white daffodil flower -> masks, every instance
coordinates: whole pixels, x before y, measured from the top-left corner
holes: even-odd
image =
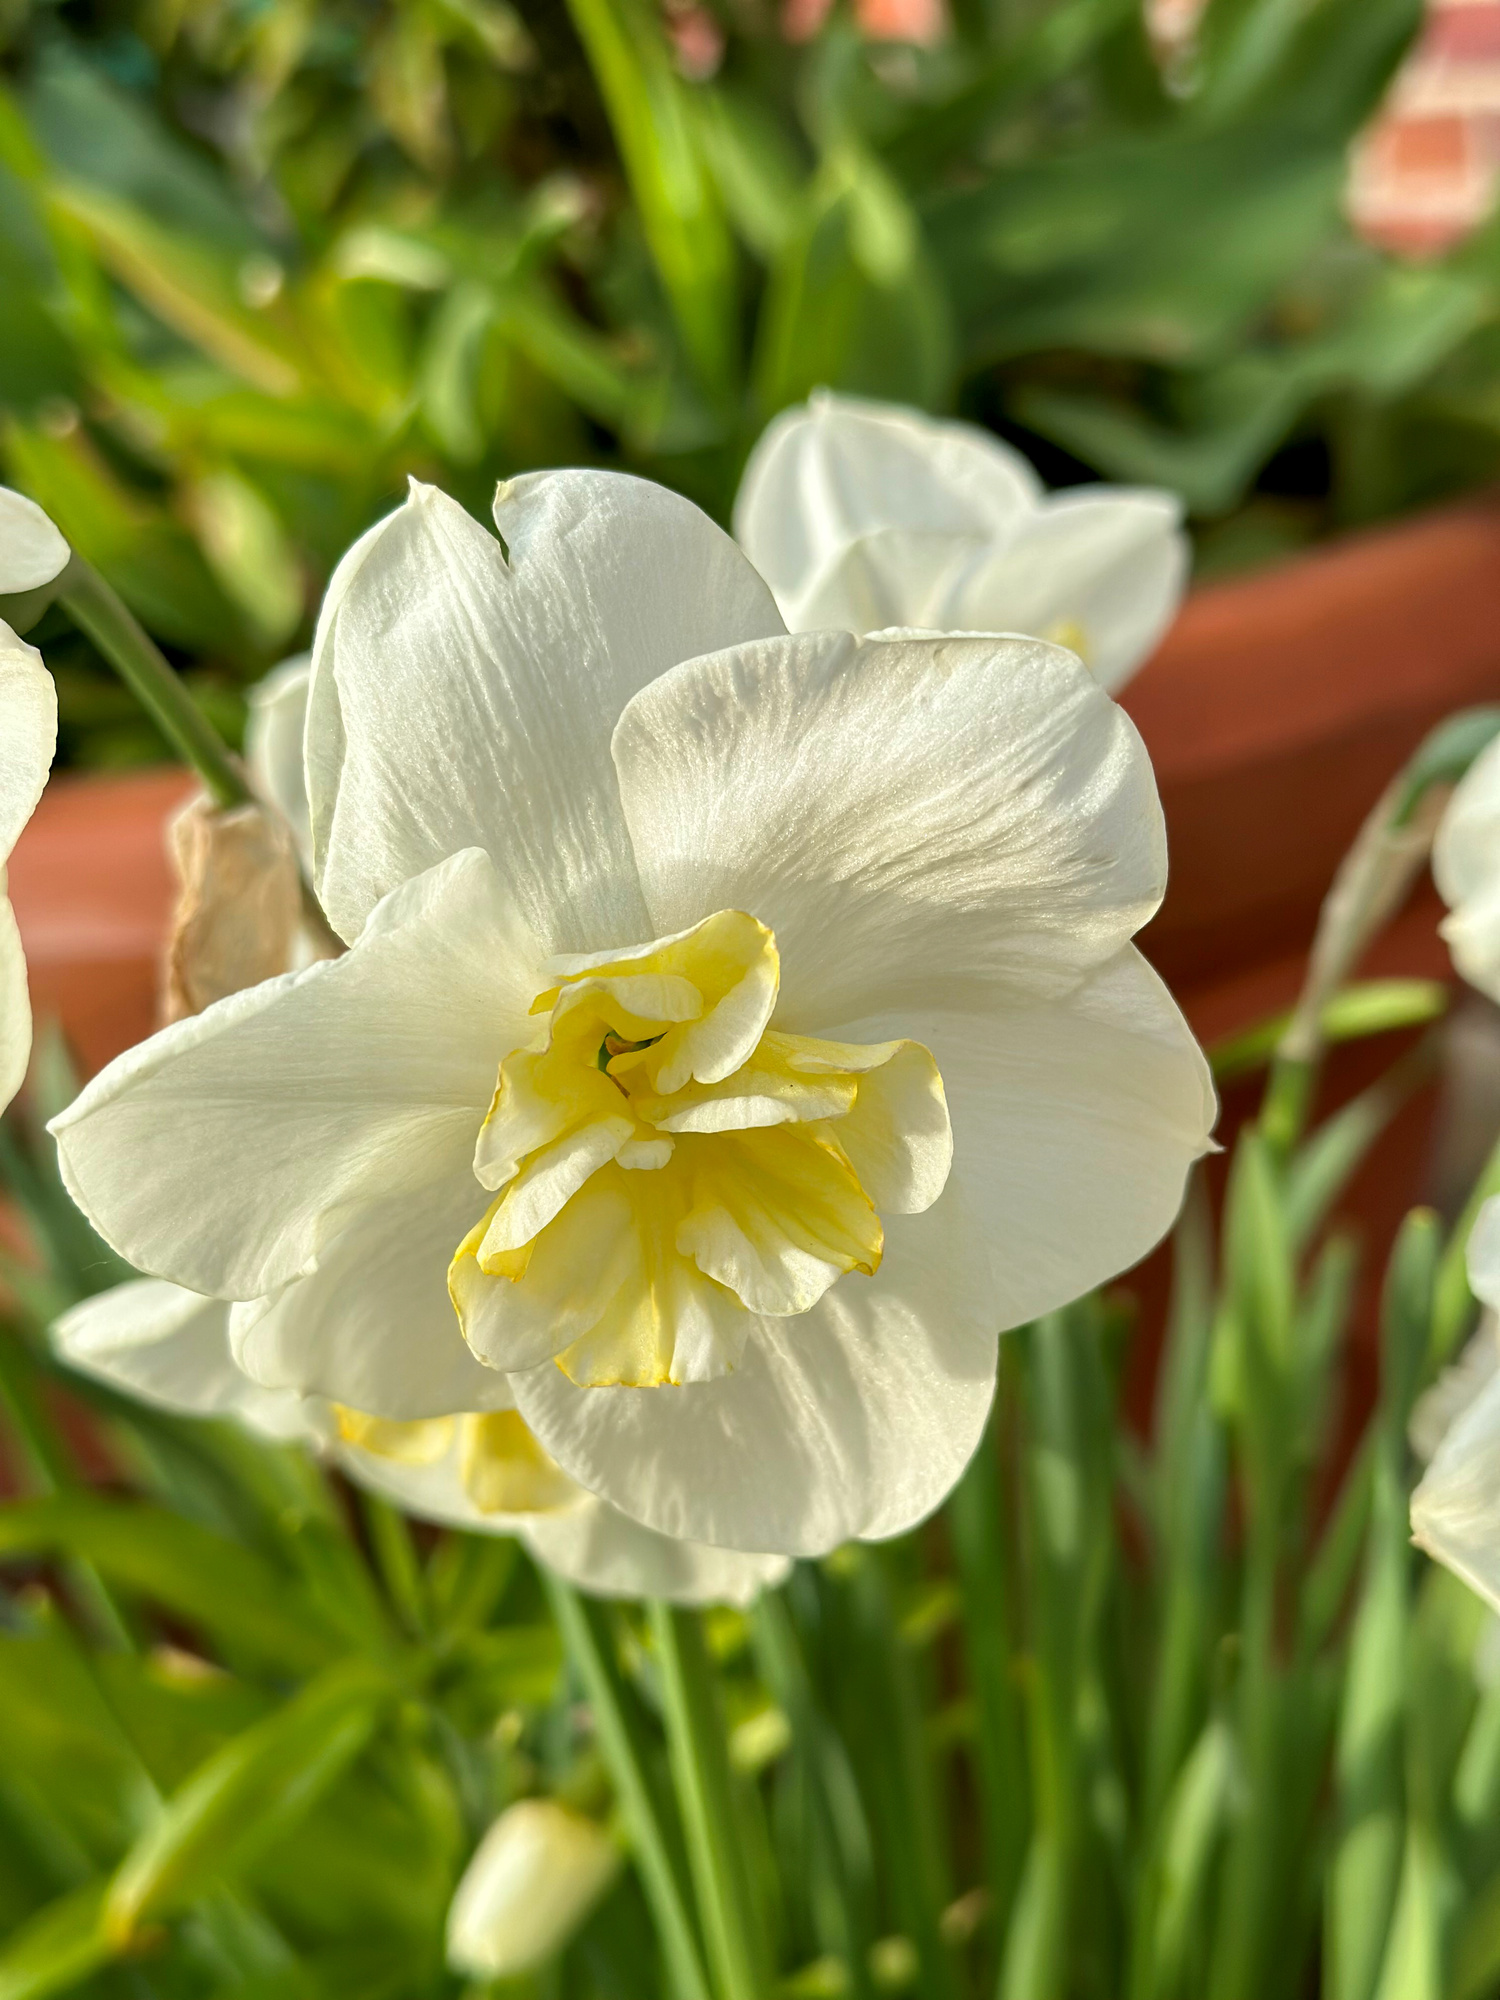
[[[565,1946],[617,1873],[622,1856],[600,1826],[549,1799],[528,1799],[508,1807],[485,1833],[455,1891],[446,1924],[446,1957],[451,1971],[479,1980],[512,1978],[542,1965]]]
[[[4,889],[4,867],[45,786],[56,748],[57,708],[55,687],[36,650],[0,621],[0,1110],[11,1102],[25,1077],[31,1052],[32,1022],[24,952],[12,905]],[[5,528],[7,508],[0,508],[0,532]],[[20,499],[0,490],[0,500]]]
[[[68,543],[44,511],[27,496],[0,485],[0,596],[12,596],[38,589],[55,580],[69,562],[71,553]]]
[[[911,409],[821,393],[771,422],[747,462],[733,515],[736,537],[772,588],[790,630],[832,627],[863,633],[899,626],[934,631],[1029,633],[1077,651],[1106,690],[1116,691],[1152,651],[1172,620],[1185,586],[1190,558],[1179,502],[1169,492],[1091,484],[1048,495],[1025,457],[975,425],[933,419]]]
[[[779,1585],[790,1566],[783,1557],[749,1555],[668,1539],[628,1519],[569,1480],[537,1444],[514,1409],[398,1423],[283,1390],[261,1388],[236,1366],[228,1342],[229,1306],[160,1280],[137,1278],[84,1301],[61,1316],[52,1329],[53,1346],[69,1366],[145,1403],[190,1416],[232,1418],[267,1438],[310,1445],[335,1461],[350,1477],[422,1519],[475,1532],[516,1535],[538,1561],[591,1595],[747,1606],[763,1588]]]
[[[1458,1401],[1459,1384],[1473,1384],[1469,1400],[1451,1419],[1411,1500],[1411,1523],[1414,1540],[1434,1558],[1461,1577],[1492,1605],[1500,1610],[1500,1370],[1481,1354],[1467,1354],[1437,1387],[1451,1405]],[[1500,1308],[1500,1200],[1491,1199],[1480,1212],[1468,1244],[1469,1282],[1476,1296],[1489,1310],[1476,1341],[1495,1343],[1495,1311]],[[1431,1420],[1432,1405],[1423,1414]]]
[[[69,1189],[135,1266],[229,1301],[235,1356],[254,1378],[398,1421],[516,1407],[543,1449],[578,1483],[662,1534],[752,1552],[809,1553],[906,1529],[942,1501],[976,1445],[993,1391],[997,1331],[1058,1305],[1134,1263],[1168,1227],[1215,1115],[1208,1070],[1169,994],[1128,942],[1163,894],[1166,843],[1148,760],[1133,727],[1070,653],[1036,641],[924,635],[786,635],[766,587],[734,545],[684,499],[622,475],[570,471],[517,479],[496,499],[501,544],[429,487],[357,543],[334,576],[317,630],[305,744],[318,894],[346,955],[225,1000],[119,1058],[54,1125]]]
[[[1499,737],[1480,754],[1456,788],[1439,827],[1433,846],[1433,871],[1436,884],[1451,913],[1440,926],[1460,975],[1492,999],[1500,1000],[1500,741]]]

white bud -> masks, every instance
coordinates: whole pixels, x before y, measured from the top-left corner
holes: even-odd
[[[33,500],[13,490],[0,485],[0,595],[8,596],[38,589],[54,580],[66,566],[71,554],[68,543],[44,511]]]
[[[549,1800],[532,1799],[510,1806],[491,1826],[477,1848],[455,1892],[447,1921],[447,1960],[452,1971],[480,1980],[510,1977],[539,1966],[563,1948],[608,1885],[619,1864],[619,1852],[603,1831],[593,1822]]]

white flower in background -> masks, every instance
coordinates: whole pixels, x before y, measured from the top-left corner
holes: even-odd
[[[400,1423],[255,1384],[235,1365],[228,1341],[229,1306],[159,1280],[136,1278],[84,1301],[61,1316],[52,1329],[53,1346],[69,1366],[147,1404],[191,1416],[233,1418],[264,1437],[310,1445],[337,1462],[350,1477],[425,1520],[474,1532],[516,1535],[537,1561],[594,1595],[747,1606],[761,1589],[781,1583],[790,1565],[782,1557],[749,1555],[668,1539],[630,1520],[571,1482],[541,1449],[513,1409]]]
[[[1450,913],[1441,927],[1459,974],[1492,999],[1500,1000],[1500,741],[1499,737],[1478,756],[1456,788],[1439,827],[1433,846],[1433,874]]]
[[[301,864],[310,877],[313,869],[310,811],[304,772],[303,741],[312,658],[306,652],[283,661],[249,690],[244,752],[256,794],[278,808],[289,825]]]
[[[4,868],[16,842],[35,809],[47,779],[56,747],[57,711],[55,687],[37,652],[0,622],[0,1109],[9,1104],[24,1080],[31,1052],[32,1023],[24,952],[14,912],[4,888]],[[0,537],[9,525],[10,502],[21,498],[0,492]],[[10,562],[12,552],[0,538],[0,571]]]
[[[68,543],[44,511],[27,496],[0,485],[0,596],[9,597],[39,589],[59,577],[72,556]]]
[[[1093,484],[1048,495],[1025,457],[974,425],[933,419],[911,409],[821,393],[771,422],[747,462],[734,513],[735,535],[774,592],[788,626],[796,632],[828,627],[864,632],[900,627],[932,631],[1029,633],[1064,644],[1082,657],[1105,689],[1116,691],[1152,651],[1172,620],[1185,585],[1190,557],[1178,501],[1168,492]]]
[[[611,1882],[620,1865],[620,1852],[599,1826],[549,1799],[529,1799],[508,1807],[487,1830],[456,1889],[447,1920],[446,1955],[451,1971],[479,1980],[511,1978],[541,1966],[564,1947]]]
[[[1436,1560],[1452,1570],[1495,1607],[1500,1608],[1500,1370],[1482,1350],[1496,1341],[1494,1313],[1500,1308],[1500,1199],[1492,1199],[1481,1210],[1468,1244],[1469,1281],[1475,1295],[1488,1308],[1483,1325],[1459,1363],[1429,1393],[1457,1405],[1460,1383],[1471,1385],[1471,1396],[1453,1415],[1411,1500],[1411,1523],[1414,1540]],[[1430,1433],[1437,1405],[1430,1403],[1416,1413],[1428,1421],[1421,1427]]]
[[[733,544],[685,500],[618,474],[533,474],[501,490],[495,511],[508,553],[445,496],[423,487],[344,558],[319,620],[305,743],[318,894],[348,953],[213,1006],[113,1063],[54,1125],[69,1186],[106,1237],[139,1268],[230,1301],[235,1357],[255,1379],[398,1420],[517,1407],[541,1447],[577,1482],[661,1533],[743,1550],[809,1553],[907,1528],[945,1497],[979,1438],[993,1389],[997,1334],[1129,1267],[1168,1227],[1215,1113],[1207,1067],[1164,987],[1128,942],[1163,893],[1165,840],[1149,764],[1133,727],[1071,655],[1037,641],[785,634],[765,586]]]

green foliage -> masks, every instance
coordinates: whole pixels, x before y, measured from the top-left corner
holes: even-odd
[[[1247,1128],[1234,1148],[1217,1251],[1205,1178],[1193,1186],[1175,1237],[1173,1294],[1149,1435],[1139,1439],[1121,1411],[1134,1311],[1127,1296],[1094,1296],[1006,1338],[992,1432],[938,1524],[902,1542],[807,1562],[748,1615],[594,1604],[532,1569],[512,1542],[413,1529],[383,1501],[353,1501],[310,1458],[213,1423],[172,1419],[72,1383],[132,1493],[87,1488],[55,1419],[58,1369],[24,1314],[0,1333],[12,1455],[35,1490],[0,1513],[0,1996],[376,1996],[412,2000],[458,1992],[441,1959],[445,1909],[474,1840],[505,1801],[538,1790],[615,1821],[634,1865],[550,1969],[510,1989],[538,2000],[755,2000],[771,1995],[1247,2000],[1313,1976],[1334,2000],[1480,2000],[1500,1979],[1500,1713],[1478,1601],[1410,1548],[1408,1415],[1472,1312],[1458,1259],[1471,1211],[1450,1230],[1419,1210],[1399,1230],[1385,1276],[1379,1395],[1362,1442],[1340,1445],[1339,1388],[1358,1254],[1328,1219],[1372,1143],[1426,1066],[1409,1057],[1306,1135]],[[33,1290],[41,1312],[112,1276],[13,1116],[5,1176],[53,1259]],[[1344,1006],[1344,1032],[1378,1034],[1430,1014],[1423,995],[1377,986]]]
[[[785,41],[775,7],[663,11],[643,0],[18,0],[0,16],[0,468],[43,503],[182,667],[232,734],[245,681],[304,640],[331,563],[413,474],[440,481],[481,512],[495,479],[534,465],[601,461],[665,478],[725,518],[745,452],[767,418],[818,385],[963,412],[1010,430],[1061,479],[1095,474],[1174,487],[1199,519],[1212,562],[1401,509],[1492,475],[1498,459],[1496,229],[1437,263],[1406,267],[1355,241],[1340,213],[1348,152],[1417,26],[1418,0],[1213,0],[1193,52],[1164,77],[1147,43],[1137,0],[963,0],[934,48],[864,41],[843,0],[805,46]],[[101,674],[98,656],[55,615],[43,635],[59,665],[65,756],[117,765],[161,750]]]

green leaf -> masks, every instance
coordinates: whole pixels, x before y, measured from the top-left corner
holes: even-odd
[[[1322,1012],[1323,1037],[1333,1044],[1427,1024],[1441,1016],[1448,1006],[1448,988],[1442,982],[1418,979],[1386,979],[1355,982],[1340,990]],[[1208,1054],[1215,1078],[1224,1082],[1252,1072],[1268,1063],[1292,1017],[1289,1010],[1211,1045]]]
[[[112,1582],[143,1595],[227,1647],[265,1665],[301,1672],[325,1663],[334,1643],[317,1609],[290,1578],[244,1548],[161,1509],[108,1500],[83,1492],[12,1504],[0,1511],[0,1560],[65,1553],[92,1563]]]
[[[998,171],[982,186],[936,197],[926,216],[936,263],[947,276],[969,360],[974,366],[1053,347],[1143,357],[1180,365],[1216,353],[1232,342],[1336,222],[1345,167],[1340,146],[1297,129],[1266,124],[1245,129],[1109,142]]]
[[[170,1800],[162,1813],[122,1861],[109,1888],[103,1917],[109,1936],[124,1944],[150,1919],[185,1906],[210,1885],[238,1873],[280,1839],[364,1748],[394,1690],[387,1675],[370,1663],[356,1660],[335,1664],[282,1708],[216,1752]]]
[[[753,371],[758,407],[768,415],[822,386],[929,407],[940,406],[949,396],[953,364],[951,325],[944,285],[928,253],[917,219],[897,185],[870,153],[845,144],[828,154],[802,207],[801,221],[771,271],[758,329]]]
[[[569,10],[594,72],[637,205],[646,239],[673,310],[685,349],[708,392],[727,397],[737,376],[736,277],[734,250],[719,195],[700,147],[684,84],[675,73],[658,20],[639,0],[569,0]]]
[[[102,1918],[106,1883],[88,1884],[57,1900],[19,1928],[0,1949],[0,2000],[45,2000],[45,1996],[68,1990],[108,1963],[116,1954]]]

